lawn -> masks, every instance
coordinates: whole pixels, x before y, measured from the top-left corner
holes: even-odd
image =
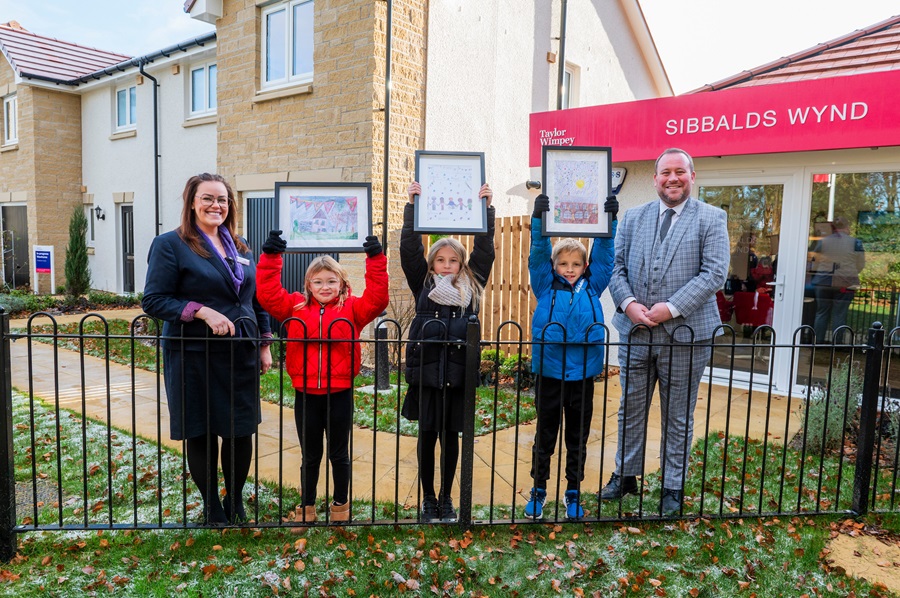
[[[57,325],[55,333],[59,339],[58,346],[129,366],[133,364],[139,368],[155,372],[162,357],[152,337],[158,335],[153,322],[148,319],[138,320],[133,332],[129,321],[112,319],[104,323],[98,319],[90,319],[82,325],[77,323]],[[532,392],[528,390],[516,392],[514,385],[479,386],[476,398],[476,435],[481,435],[531,421],[536,417]],[[395,369],[390,375],[392,391],[379,391],[377,397],[371,392],[355,391],[355,423],[361,427],[389,431],[399,430],[402,435],[417,436],[418,424],[399,416],[397,373]],[[260,382],[262,400],[276,405],[283,402],[284,407],[293,408],[295,395],[286,372],[275,369],[262,376]],[[32,326],[31,332],[35,341],[52,343],[53,325]],[[365,373],[355,378],[356,389],[372,385],[375,381],[371,374]],[[404,382],[399,386],[400,405],[405,392],[406,386]]]
[[[346,596],[373,596],[408,592],[413,595],[526,596],[811,596],[888,595],[869,583],[845,578],[823,561],[822,553],[829,538],[847,528],[837,516],[760,519],[749,515],[728,520],[702,518],[674,521],[479,526],[466,530],[453,525],[397,525],[341,528],[315,527],[299,537],[279,528],[202,529],[196,528],[31,532],[20,534],[17,558],[0,566],[0,587],[5,594],[58,596],[108,594],[123,596]],[[190,482],[183,484],[181,456],[139,438],[60,410],[15,395],[16,458],[17,480],[55,480],[61,467],[62,489],[37,508],[39,522],[55,522],[61,510],[64,522],[79,526],[131,520],[136,497],[139,522],[183,524],[183,503],[197,503]],[[264,521],[273,521],[281,511],[275,490],[260,484],[250,510]],[[725,447],[737,449],[736,440],[714,437],[694,447],[696,460],[704,451],[725,457],[706,466],[729,465]],[[869,516],[863,523],[900,531],[896,517]],[[703,463],[692,468],[689,493],[696,494]],[[37,451],[31,452],[31,437],[23,428],[34,425]],[[88,500],[84,499],[81,477],[86,470]],[[164,485],[158,484],[157,467],[161,459]],[[27,528],[31,514],[23,513],[18,520]],[[288,509],[297,496],[290,496],[282,503]],[[57,429],[62,440],[58,455],[55,438]],[[198,517],[189,509],[188,522]]]

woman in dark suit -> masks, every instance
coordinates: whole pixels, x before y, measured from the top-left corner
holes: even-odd
[[[188,467],[204,501],[204,523],[216,525],[246,521],[242,492],[251,465],[252,437],[260,420],[258,373],[267,371],[273,362],[267,344],[245,341],[217,340],[228,337],[251,339],[271,337],[269,318],[255,298],[255,264],[246,242],[235,234],[235,204],[233,191],[221,175],[205,173],[189,178],[184,189],[181,226],[156,238],[151,245],[142,307],[146,313],[164,321],[164,374],[172,440],[185,440]],[[220,502],[218,487],[218,437],[223,438],[221,452],[226,494]]]

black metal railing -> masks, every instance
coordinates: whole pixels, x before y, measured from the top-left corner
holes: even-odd
[[[157,529],[205,526],[202,501],[189,472],[184,441],[170,441],[161,343],[182,340],[162,337],[160,323],[144,315],[118,330],[98,314],[88,315],[72,327],[64,327],[48,314],[35,314],[24,329],[10,331],[7,315],[0,316],[0,452],[0,558],[14,557],[16,534],[42,530]],[[801,342],[809,330],[800,328],[788,342],[779,342],[771,327],[759,327],[748,343],[726,325],[716,342],[694,343],[695,348],[715,348],[715,361],[702,380],[690,439],[682,508],[674,517],[728,517],[896,511],[900,416],[894,397],[898,376],[893,363],[898,330],[888,333],[876,322],[863,343],[812,345]],[[273,346],[277,368],[259,379],[262,395],[248,483],[243,492],[250,526],[295,528],[337,524],[326,507],[334,490],[327,443],[319,478],[318,520],[312,522],[296,516],[301,499],[301,448],[294,421],[295,392],[282,358],[286,352],[322,352],[325,366],[350,344],[360,349],[363,372],[353,387],[353,424],[349,437],[351,518],[340,525],[422,524],[416,425],[401,415],[405,385],[403,371],[404,346],[397,321],[382,320],[377,338],[359,341],[278,339]],[[552,342],[529,338],[516,322],[504,322],[495,337],[516,339],[483,343],[478,321],[467,322],[466,338],[424,342],[439,351],[463,351],[466,380],[448,396],[465,401],[456,485],[451,494],[458,507],[459,526],[530,522],[523,512],[531,486],[532,445],[537,427],[533,376],[525,347],[562,350],[563,360],[579,361],[600,344],[579,339]],[[602,327],[603,375],[593,381],[593,410],[586,454],[578,454],[586,475],[576,484],[587,522],[666,518],[660,508],[659,438],[666,423],[658,422],[656,404],[643,431],[644,467],[637,494],[602,502],[597,495],[614,469],[617,444],[616,416],[622,392],[617,368],[629,368],[628,355],[650,345],[647,339],[610,342],[610,331]],[[561,418],[542,521],[564,521],[566,419]],[[237,344],[262,340],[209,338],[205,356],[231,364]],[[789,389],[778,389],[770,376],[755,365],[757,361],[789,364]],[[324,400],[332,396],[326,379]],[[615,363],[620,347],[625,360]]]

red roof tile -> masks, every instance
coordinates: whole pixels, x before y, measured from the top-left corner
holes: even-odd
[[[16,73],[23,76],[36,75],[65,80],[75,79],[130,59],[130,56],[91,48],[35,34],[8,23],[0,24],[0,50],[10,63]]]
[[[900,69],[900,16],[895,16],[887,20],[780,59],[740,73],[689,92],[694,93],[738,87],[746,87],[801,80],[832,77],[880,71]]]

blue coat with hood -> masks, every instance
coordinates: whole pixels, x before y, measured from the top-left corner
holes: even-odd
[[[546,377],[568,381],[592,378],[603,372],[605,331],[600,296],[610,281],[614,260],[614,243],[617,221],[612,222],[612,237],[595,239],[592,244],[588,265],[583,276],[572,284],[556,273],[551,260],[552,250],[550,239],[542,235],[542,223],[540,218],[533,218],[529,262],[530,282],[538,303],[532,319],[532,339],[535,343],[533,347],[532,372]],[[545,344],[566,342],[570,344]]]

